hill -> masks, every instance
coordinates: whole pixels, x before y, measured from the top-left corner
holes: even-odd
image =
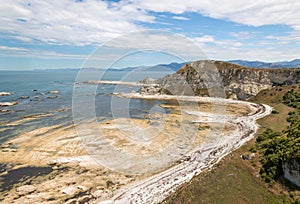
[[[263,68],[251,68],[238,65],[227,62],[206,60],[189,63],[185,65],[175,73],[157,80],[156,83],[161,85],[154,91],[151,89],[151,94],[155,93],[178,95],[188,95],[211,96],[216,96],[211,94],[218,91],[221,92],[225,92],[225,97],[244,100],[254,96],[262,90],[277,86],[289,85],[297,83],[300,83],[300,68],[295,69],[283,68],[279,69]],[[147,90],[142,89],[144,93],[147,94]]]
[[[243,66],[254,68],[299,68],[300,66],[300,59],[295,59],[291,61],[273,62],[267,63],[269,62],[256,61],[238,60],[232,60],[228,61],[228,62],[236,64]]]

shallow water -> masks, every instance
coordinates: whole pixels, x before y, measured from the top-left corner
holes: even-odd
[[[24,167],[22,168],[21,168],[9,171],[5,174],[1,176],[0,177],[0,191],[4,191],[9,190],[13,187],[13,185],[18,183],[23,182],[33,177],[41,176],[46,175],[52,172],[52,168],[50,167]]]
[[[61,125],[67,126],[73,124],[72,105],[73,90],[78,72],[73,70],[72,71],[62,70],[39,70],[35,71],[0,71],[0,92],[15,92],[10,96],[0,96],[0,102],[12,101],[16,101],[20,104],[13,106],[0,108],[0,110],[9,110],[9,113],[0,113],[0,131],[0,144],[1,144],[13,137],[44,126]],[[100,120],[109,119],[113,117],[140,117],[149,111],[152,107],[161,102],[136,99],[116,99],[121,100],[121,104],[128,104],[128,110],[121,105],[114,108],[118,114],[112,114],[112,96],[106,95],[117,91],[128,92],[139,89],[136,87],[117,87],[114,85],[98,85],[96,92],[92,93],[84,93],[80,96],[82,101],[88,94],[92,94],[95,101],[95,115]],[[130,81],[137,81],[145,78],[149,76],[153,78],[159,78],[171,73],[167,72],[136,72],[131,74],[121,71],[110,71],[106,72],[100,71],[91,71],[84,74],[84,79],[88,80],[96,76],[103,76],[98,80],[108,80],[113,81],[117,80]],[[23,122],[20,120],[29,115],[37,115],[40,114],[53,114],[49,117],[30,118]],[[80,84],[75,87],[85,90],[89,84]],[[15,126],[10,126],[9,123],[19,121],[21,122]],[[59,94],[52,94],[48,92],[58,90]],[[25,99],[21,99],[22,96],[29,96]]]

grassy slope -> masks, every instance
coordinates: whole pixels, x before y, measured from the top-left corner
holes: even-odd
[[[193,203],[197,204],[204,203],[220,203],[224,204],[229,203],[251,204],[270,203],[291,203],[289,189],[277,183],[274,187],[270,187],[262,181],[259,175],[260,164],[258,155],[251,161],[241,159],[241,154],[248,154],[250,148],[255,144],[255,138],[252,141],[240,148],[223,159],[220,163],[216,165],[212,171],[206,172],[192,179],[192,181],[184,185],[175,193],[168,198],[164,203]],[[282,104],[281,101],[283,94],[292,87],[277,87],[270,90],[266,90],[261,92],[255,97],[251,101],[268,104],[275,108],[280,114],[272,114],[258,121],[261,126],[258,134],[268,127],[276,131],[282,131],[287,124],[286,120],[288,112],[292,110],[292,109]]]

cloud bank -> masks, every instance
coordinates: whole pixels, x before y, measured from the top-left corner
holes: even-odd
[[[153,12],[167,12],[174,14],[173,19],[182,20],[190,20],[177,14],[192,12],[218,19],[226,19],[233,22],[246,25],[255,26],[272,25],[277,24],[289,26],[295,30],[300,30],[300,1],[292,0],[267,0],[250,1],[242,0],[238,1],[230,0],[204,0],[200,1],[188,0],[183,1],[167,0],[162,1],[142,0],[128,0],[116,2],[101,1],[95,0],[76,1],[66,0],[41,1],[35,0],[27,1],[19,0],[1,2],[0,10],[0,31],[7,33],[19,40],[28,42],[31,40],[38,40],[44,42],[56,44],[63,44],[84,45],[94,43],[101,43],[107,40],[127,32],[134,31],[145,28],[141,23],[158,23],[157,19]]]

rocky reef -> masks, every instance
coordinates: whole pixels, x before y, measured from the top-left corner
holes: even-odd
[[[146,94],[161,94],[184,95],[215,96],[219,96],[223,93],[224,97],[242,100],[245,100],[252,96],[254,96],[263,89],[267,89],[273,86],[291,85],[292,84],[300,83],[300,68],[283,68],[279,69],[265,68],[250,68],[226,62],[207,60],[203,60],[201,61],[192,62],[185,65],[175,73],[171,75],[168,75],[153,82],[160,85],[153,87],[141,88],[141,93]]]

